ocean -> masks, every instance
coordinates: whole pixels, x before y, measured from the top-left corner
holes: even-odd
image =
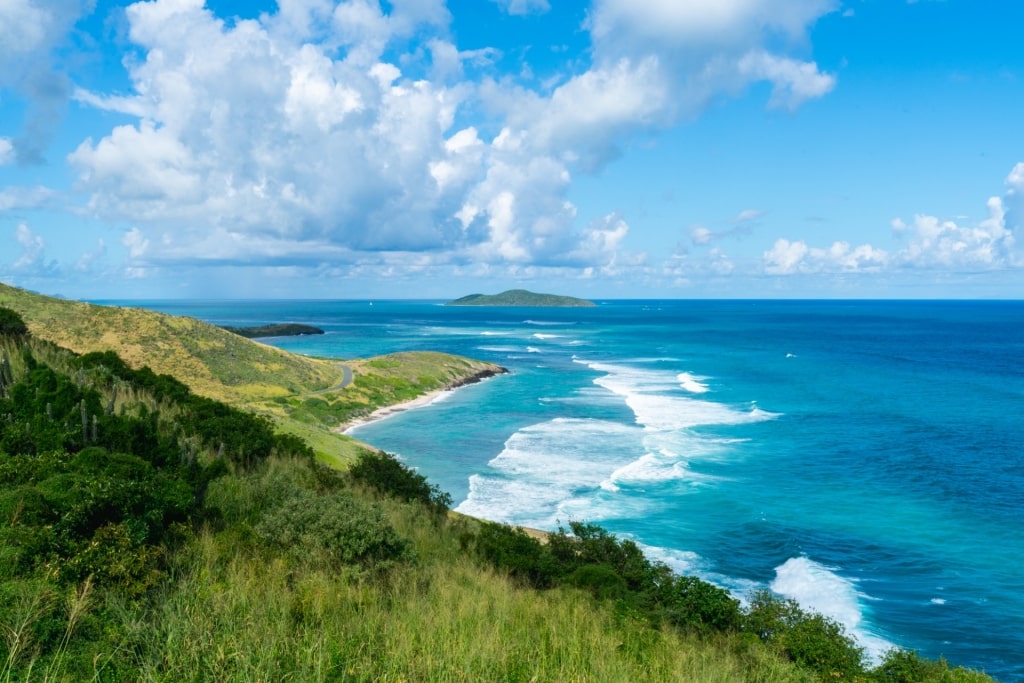
[[[438,350],[494,361],[512,372],[444,395],[433,403],[356,429],[354,436],[396,454],[453,496],[458,512],[550,531],[575,520],[592,522],[639,543],[652,558],[725,587],[740,598],[765,587],[842,622],[874,658],[893,645],[987,672],[1006,682],[1024,679],[1024,302],[938,301],[651,301],[600,301],[596,308],[546,309],[447,307],[428,301],[339,301],[121,302],[226,325],[302,322],[322,327],[327,335],[263,340],[292,352],[345,359],[409,350]]]

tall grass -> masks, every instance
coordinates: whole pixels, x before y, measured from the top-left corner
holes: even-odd
[[[278,558],[269,561],[244,551],[230,550],[210,532],[199,537],[178,581],[143,626],[132,634],[139,680],[296,681],[794,681],[810,679],[761,648],[737,652],[730,641],[701,640],[663,631],[595,604],[590,597],[575,591],[538,592],[516,588],[507,579],[463,559],[403,570],[381,584],[356,575],[308,569]]]

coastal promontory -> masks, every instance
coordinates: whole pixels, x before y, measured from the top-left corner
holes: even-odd
[[[324,330],[314,326],[295,323],[286,323],[282,324],[272,324],[250,327],[236,327],[224,326],[223,329],[247,338],[257,338],[287,336],[318,335],[325,334]]]
[[[521,289],[513,289],[495,295],[475,294],[465,296],[447,303],[448,306],[507,306],[530,307],[591,307],[596,305],[591,301],[569,296],[541,293],[536,293]]]

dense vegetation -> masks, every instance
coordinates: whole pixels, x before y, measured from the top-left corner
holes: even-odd
[[[345,473],[317,463],[310,449],[294,437],[275,433],[270,421],[195,395],[175,378],[143,368],[134,370],[113,353],[74,354],[26,335],[11,317],[10,333],[0,334],[0,681],[60,680],[147,681],[215,680],[388,681],[801,681],[982,682],[990,678],[897,650],[869,669],[859,649],[837,623],[766,593],[755,593],[745,607],[726,592],[695,577],[681,577],[643,556],[637,545],[582,522],[540,540],[517,529],[450,515],[451,498],[389,455],[365,450]]]
[[[240,327],[224,326],[223,329],[246,338],[256,338],[280,336],[318,335],[325,334],[324,329],[309,325],[294,323],[284,323],[280,324],[272,324],[250,327]]]
[[[451,306],[512,306],[555,307],[591,307],[596,305],[591,301],[568,296],[550,294],[536,293],[520,289],[513,289],[494,295],[474,294],[459,298],[445,304]]]

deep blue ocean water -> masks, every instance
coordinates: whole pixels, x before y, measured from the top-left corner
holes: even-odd
[[[841,621],[875,656],[894,644],[985,671],[1007,682],[1024,679],[1024,302],[716,301],[605,301],[590,310],[444,307],[437,302],[391,301],[130,302],[145,307],[233,326],[298,321],[325,328],[324,336],[267,339],[268,343],[299,353],[348,359],[404,350],[439,350],[497,362],[512,373],[452,392],[434,403],[357,429],[355,436],[401,456],[452,495],[462,513],[550,530],[573,520],[593,522],[641,544],[652,557],[726,587],[739,597],[764,586]]]

